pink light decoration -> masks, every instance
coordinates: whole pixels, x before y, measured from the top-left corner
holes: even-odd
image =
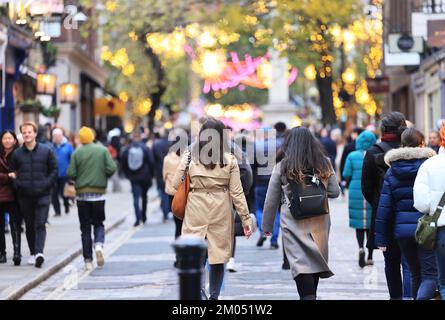
[[[227,62],[226,66],[221,75],[214,79],[206,79],[202,91],[206,94],[212,90],[217,91],[221,89],[226,89],[233,88],[243,83],[243,89],[240,88],[241,91],[245,90],[244,84],[262,89],[267,88],[257,77],[256,73],[259,66],[270,58],[270,54],[268,53],[260,57],[253,58],[248,54],[244,54],[245,61],[240,61],[237,52],[230,52],[232,62]],[[197,56],[192,47],[188,45],[184,45],[185,52],[193,59],[197,59]],[[293,83],[298,75],[298,71],[296,68],[292,68],[288,81],[289,84]]]

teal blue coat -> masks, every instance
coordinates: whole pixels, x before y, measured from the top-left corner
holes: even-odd
[[[347,157],[343,173],[343,177],[348,181],[350,181],[349,188],[349,223],[350,227],[358,229],[370,229],[371,223],[372,207],[365,199],[362,193],[361,184],[362,169],[365,151],[374,145],[376,141],[376,136],[371,132],[365,131],[360,134],[355,143],[356,147],[356,151],[351,152]]]

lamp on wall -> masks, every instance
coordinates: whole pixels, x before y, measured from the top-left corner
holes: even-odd
[[[37,93],[40,94],[54,95],[56,90],[56,76],[51,74],[41,73],[37,75]]]
[[[77,93],[78,89],[76,84],[71,83],[64,83],[60,85],[60,102],[63,103],[76,103],[77,99]]]

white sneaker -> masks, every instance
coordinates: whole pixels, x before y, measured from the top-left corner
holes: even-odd
[[[227,270],[230,272],[236,272],[235,260],[234,258],[230,258],[227,264]]]
[[[90,261],[86,261],[85,264],[85,271],[92,271],[94,268],[93,263]]]
[[[35,265],[35,263],[36,259],[34,255],[31,255],[28,260],[27,263],[29,265]]]
[[[102,266],[104,265],[104,261],[103,248],[101,244],[96,244],[95,247],[96,257],[96,261],[98,266]]]

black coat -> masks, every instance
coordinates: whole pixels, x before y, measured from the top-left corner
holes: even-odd
[[[376,144],[366,151],[365,157],[363,162],[362,177],[361,182],[363,197],[371,204],[372,208],[371,226],[367,243],[367,248],[375,248],[374,240],[375,234],[375,227],[376,215],[383,183],[384,176],[381,176],[379,166],[378,168],[376,157],[385,153]],[[400,147],[400,142],[388,142],[392,149]]]
[[[122,154],[122,168],[126,176],[130,181],[134,181],[141,182],[148,181],[151,188],[154,171],[154,164],[152,151],[142,142],[133,142],[125,148]],[[128,166],[128,158],[129,150],[133,144],[138,144],[143,150],[144,154],[144,158],[142,167],[135,171],[131,170]]]
[[[57,179],[58,171],[56,156],[50,147],[41,143],[37,143],[35,147],[32,151],[28,150],[25,145],[15,150],[12,156],[11,161],[12,168],[17,174],[17,178],[15,182],[19,196],[43,197],[50,195],[51,189]]]
[[[156,139],[153,145],[153,154],[154,158],[155,174],[157,185],[161,190],[165,190],[165,186],[162,173],[163,173],[163,162],[169,151],[170,145],[170,143],[167,138]]]
[[[347,157],[351,152],[355,151],[355,141],[353,141],[348,143],[347,143],[343,151],[340,164],[340,173],[342,181],[343,181],[347,180],[343,177],[343,172],[345,165]]]

